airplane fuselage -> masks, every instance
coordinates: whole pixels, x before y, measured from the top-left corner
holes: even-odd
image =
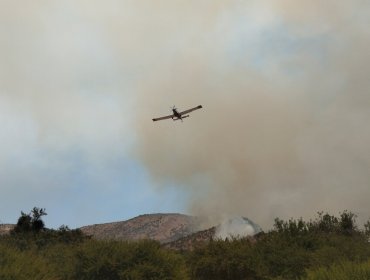
[[[177,111],[176,107],[175,109],[172,109],[174,117],[171,118],[175,121],[178,120],[184,121],[183,120],[183,119],[189,117],[189,115],[183,115]]]
[[[176,110],[178,109],[172,109],[173,113],[176,118],[181,119],[181,114]]]

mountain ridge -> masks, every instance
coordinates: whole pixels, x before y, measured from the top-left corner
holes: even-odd
[[[92,236],[93,238],[102,239],[129,240],[150,239],[158,241],[161,243],[165,243],[173,241],[202,229],[201,224],[202,223],[200,218],[183,214],[175,213],[156,213],[154,214],[143,214],[125,221],[107,223],[90,225],[81,227],[80,229],[84,234]]]
[[[207,242],[212,239],[223,239],[229,236],[252,236],[262,231],[259,226],[247,218],[241,216],[228,219],[223,222],[216,225],[208,223],[206,218],[202,218],[179,213],[154,213],[152,214],[144,214],[122,221],[110,222],[83,226],[77,229],[81,230],[84,234],[96,239],[105,240],[117,240],[132,241],[144,239],[149,239],[157,241],[167,248],[176,249],[191,249],[202,243]],[[0,224],[0,235],[9,234],[15,225],[13,224]]]

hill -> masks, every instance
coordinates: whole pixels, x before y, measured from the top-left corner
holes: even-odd
[[[171,242],[200,230],[202,230],[200,218],[181,214],[145,214],[125,221],[91,225],[82,227],[80,228],[83,233],[91,236],[97,239],[131,240],[148,239],[159,241],[161,243]]]
[[[220,224],[206,227],[202,218],[180,214],[145,214],[126,221],[108,223],[85,226],[80,228],[83,233],[97,239],[122,240],[132,240],[149,239],[158,241],[166,247],[179,250],[184,249],[191,249],[198,244],[207,242],[211,239],[224,239],[231,236],[251,236],[262,231],[260,227],[248,219],[243,217],[236,217],[227,220]]]
[[[0,224],[0,235],[4,235],[9,234],[9,232],[16,226],[13,224]]]

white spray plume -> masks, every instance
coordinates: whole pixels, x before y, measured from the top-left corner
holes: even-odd
[[[247,218],[239,216],[240,217],[235,217],[227,219],[221,223],[221,224],[216,227],[215,237],[218,238],[222,239],[231,238],[240,238],[250,236],[252,236],[262,231],[262,229],[257,225],[251,221]]]

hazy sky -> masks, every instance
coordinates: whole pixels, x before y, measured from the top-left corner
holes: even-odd
[[[292,0],[258,1],[177,0],[143,1],[19,1],[1,0],[0,5],[0,180],[0,222],[15,222],[21,210],[28,211],[34,206],[45,207],[49,214],[46,219],[47,226],[57,227],[63,223],[73,227],[96,223],[127,219],[140,214],[156,212],[182,212],[218,218],[229,215],[243,215],[266,227],[271,225],[274,217],[310,217],[322,209],[337,213],[345,208],[354,211],[363,220],[370,217],[370,125],[370,86],[368,76],[370,69],[370,3],[364,0],[296,1]],[[174,104],[182,110],[202,103],[204,109],[193,113],[184,123],[172,122],[152,123],[151,118],[167,113]]]

